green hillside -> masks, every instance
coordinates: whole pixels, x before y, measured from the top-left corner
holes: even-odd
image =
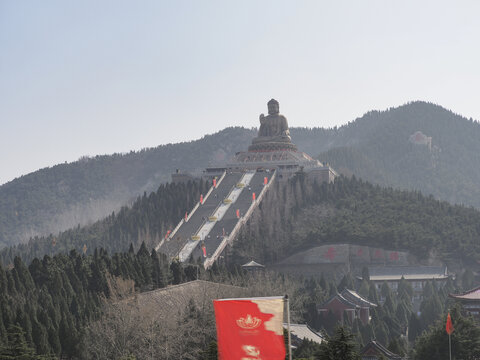
[[[127,251],[132,243],[138,249],[143,241],[150,248],[154,247],[166,233],[168,229],[172,229],[184,215],[188,211],[198,202],[200,195],[207,193],[209,184],[201,181],[184,184],[171,184],[161,185],[156,192],[138,197],[131,207],[122,207],[120,211],[114,212],[102,220],[96,222],[91,225],[82,227],[78,226],[62,232],[56,236],[34,237],[27,243],[5,248],[0,251],[0,262],[7,264],[13,263],[14,258],[17,254],[28,263],[35,257],[41,258],[45,255],[51,255],[59,253],[67,253],[72,250],[80,252],[92,253],[95,248],[101,247],[111,253],[119,251]]]
[[[422,259],[433,256],[448,262],[456,262],[458,266],[473,264],[480,258],[480,211],[470,208],[436,200],[431,196],[425,197],[421,193],[384,188],[353,178],[340,177],[332,184],[314,184],[301,174],[285,184],[279,182],[267,195],[234,247],[236,262],[240,263],[254,256],[265,264],[274,263],[296,252],[327,243],[348,243],[408,251]],[[133,205],[89,226],[74,228],[61,233],[55,239],[51,236],[34,238],[29,243],[3,249],[0,253],[0,259],[5,264],[10,264],[17,255],[27,262],[34,258],[61,252],[65,253],[73,249],[81,252],[85,244],[87,253],[100,246],[111,252],[126,251],[132,243],[137,249],[143,241],[150,247],[155,246],[168,229],[174,227],[188,209],[192,208],[201,193],[206,193],[208,183],[195,183],[162,185],[156,193],[139,197]]]
[[[26,175],[0,186],[0,248],[4,245],[13,245],[36,235],[53,233],[100,219],[140,195],[145,191],[150,192],[156,190],[160,184],[170,181],[172,173],[178,168],[191,171],[201,171],[207,166],[230,158],[236,152],[247,148],[255,131],[241,128],[228,128],[213,135],[208,135],[199,140],[176,144],[170,144],[126,154],[117,154],[84,158],[74,163],[62,164]]]
[[[382,112],[369,112],[359,119],[338,129],[335,138],[333,147],[319,156],[320,160],[330,163],[333,167],[348,175],[353,174],[371,182],[394,187],[419,190],[425,194],[431,194],[438,198],[454,203],[458,203],[480,207],[480,156],[480,124],[472,119],[468,120],[439,106],[422,102],[416,102]],[[431,147],[410,142],[409,137],[418,131],[431,138]]]
[[[459,266],[475,265],[480,258],[480,211],[470,207],[454,205],[425,196],[418,192],[396,190],[391,188],[384,188],[356,179],[343,177],[337,178],[334,184],[322,184],[312,183],[302,177],[297,177],[284,187],[278,184],[276,190],[268,193],[261,205],[260,209],[244,229],[239,241],[235,243],[232,257],[240,262],[247,260],[254,255],[260,262],[268,264],[277,262],[297,252],[321,245],[335,243],[345,243],[377,247],[394,250],[406,250],[424,260],[432,256]]]

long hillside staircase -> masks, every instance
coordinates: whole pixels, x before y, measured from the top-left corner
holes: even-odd
[[[182,262],[188,261],[190,257],[203,259],[204,267],[209,268],[221,254],[225,247],[235,239],[241,227],[249,218],[275,179],[275,170],[271,172],[250,170],[251,171],[224,172],[220,178],[216,180],[216,186],[212,186],[206,195],[195,206],[185,218],[181,220],[175,229],[167,234],[163,240],[157,245],[156,250],[164,253],[171,258],[177,258]]]

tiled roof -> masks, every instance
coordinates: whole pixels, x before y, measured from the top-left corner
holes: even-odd
[[[473,300],[480,300],[480,286],[460,294],[449,294],[450,297],[458,299]]]
[[[321,334],[318,333],[313,330],[306,324],[290,324],[290,329],[291,335],[299,339],[300,340],[308,339],[309,340],[321,344],[324,340],[324,339]],[[284,329],[288,329],[288,326],[285,322],[283,325]]]
[[[386,348],[375,340],[372,340],[361,350],[360,354],[363,360],[364,359],[369,359],[372,351],[381,353],[385,357],[390,360],[400,360],[403,358],[402,357],[398,355],[393,353]]]
[[[418,280],[441,279],[448,279],[447,268],[443,266],[416,266],[418,267],[410,266],[385,266],[383,267],[369,267],[370,281],[380,281],[399,280],[403,277],[406,280]]]
[[[367,306],[368,307],[376,307],[377,305],[369,301],[361,296],[356,292],[352,290],[346,289],[344,289],[341,294],[342,296],[351,302],[354,303],[359,306],[363,307]]]
[[[322,308],[332,301],[332,300],[337,299],[343,303],[353,308],[364,307],[376,307],[377,305],[368,301],[359,295],[359,294],[352,290],[344,289],[342,293],[338,293],[329,298],[322,306]]]

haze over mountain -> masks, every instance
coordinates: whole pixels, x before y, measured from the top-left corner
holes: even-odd
[[[477,155],[480,151],[480,125],[476,122],[457,115],[437,105],[423,102],[415,102],[384,111],[372,111],[344,126],[332,129],[314,128],[291,128],[292,139],[300,150],[328,162],[340,172],[348,175],[352,174],[375,183],[391,186],[417,190],[454,203],[480,206],[480,160]],[[26,175],[0,186],[0,246],[11,245],[23,241],[36,234],[48,234],[99,219],[145,192],[156,190],[160,184],[170,180],[170,174],[178,168],[198,173],[207,166],[224,162],[237,152],[247,148],[256,131],[238,127],[226,129],[198,140],[184,143],[163,145],[155,148],[122,154],[107,155],[81,159],[75,163],[57,165]],[[427,144],[416,144],[411,138],[418,130],[423,133],[416,139]],[[294,124],[296,119],[290,119],[290,124]]]

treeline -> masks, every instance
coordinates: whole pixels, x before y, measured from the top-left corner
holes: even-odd
[[[296,252],[320,245],[331,243],[345,243],[370,246],[394,250],[406,250],[422,259],[435,256],[447,262],[453,262],[457,265],[474,263],[480,255],[480,212],[475,209],[436,200],[431,196],[425,196],[418,192],[395,190],[391,188],[383,188],[355,178],[338,177],[332,184],[312,182],[304,174],[300,174],[285,185],[279,183],[267,194],[260,207],[243,230],[230,253],[232,260],[241,262],[247,261],[253,253],[263,263],[274,263]]]
[[[159,187],[157,191],[149,194],[145,193],[135,201],[131,207],[124,207],[117,213],[113,213],[109,216],[89,226],[82,227],[78,226],[54,236],[34,237],[28,243],[2,249],[0,253],[0,261],[5,265],[11,264],[16,256],[20,256],[26,264],[36,257],[42,258],[46,253],[51,256],[58,253],[67,253],[73,249],[90,255],[96,247],[101,247],[111,254],[115,252],[127,251],[130,244],[134,244],[134,248],[138,249],[141,243],[145,242],[150,249],[160,242],[161,238],[183,218],[186,212],[191,210],[196,202],[200,200],[200,194],[205,194],[211,184],[204,181],[197,181],[179,184],[168,183]]]
[[[127,253],[115,253],[112,257],[103,249],[95,249],[92,255],[84,256],[73,250],[67,255],[60,254],[53,257],[45,256],[42,260],[35,258],[28,267],[20,258],[16,257],[12,268],[8,270],[0,266],[0,359],[13,352],[17,356],[34,353],[52,357],[76,358],[81,354],[85,327],[93,320],[99,319],[105,300],[119,300],[136,292],[160,288],[170,285],[193,280],[197,277],[196,267],[183,267],[176,262],[170,263],[163,255],[148,251],[144,242],[136,254],[131,247]]]
[[[468,273],[448,281],[444,287],[435,282],[429,282],[425,288],[419,317],[413,309],[411,286],[405,281],[401,281],[395,295],[385,283],[379,293],[369,280],[356,283],[350,273],[338,281],[322,276],[318,279],[301,279],[270,273],[251,274],[243,272],[233,264],[228,267],[216,265],[206,272],[195,264],[181,264],[175,261],[170,263],[164,256],[148,249],[144,243],[135,254],[132,246],[128,252],[109,255],[104,249],[96,249],[92,255],[84,256],[74,250],[67,255],[62,254],[33,260],[28,267],[17,256],[11,269],[0,268],[0,359],[12,355],[26,359],[93,358],[117,359],[119,354],[125,355],[124,359],[138,359],[155,354],[154,358],[161,359],[166,358],[165,348],[173,358],[187,358],[193,354],[200,359],[213,359],[215,355],[215,329],[211,300],[194,298],[185,309],[178,308],[178,314],[171,314],[171,319],[153,319],[125,301],[139,291],[150,290],[197,279],[212,280],[243,287],[246,291],[245,296],[268,296],[274,294],[290,294],[292,322],[309,323],[313,328],[333,335],[338,323],[331,313],[321,317],[316,308],[344,288],[355,289],[364,297],[380,305],[372,310],[372,321],[365,326],[357,320],[343,325],[353,333],[357,351],[374,337],[395,353],[412,353],[412,343],[417,342],[420,355],[415,359],[427,359],[423,356],[434,346],[440,335],[437,330],[429,330],[430,326],[440,319],[450,305],[447,294],[460,291],[472,286],[472,274]],[[458,329],[455,342],[469,344],[465,353],[478,353],[480,346],[466,335],[465,331],[475,334],[480,331],[476,325],[456,312],[454,319],[466,327]],[[319,347],[306,344],[295,351],[295,358],[317,358]],[[109,334],[116,334],[121,327],[123,334],[130,334],[136,340],[110,344]],[[368,280],[368,271],[364,276]]]

